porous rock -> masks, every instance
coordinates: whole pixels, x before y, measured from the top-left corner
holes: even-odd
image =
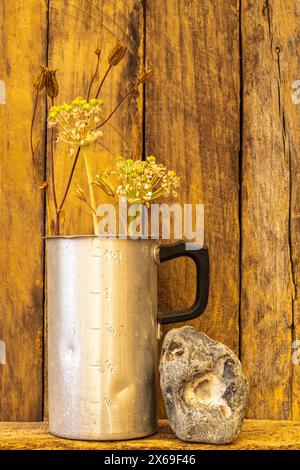
[[[242,371],[241,364],[237,357],[227,346],[213,340],[203,333],[196,331],[193,327],[184,327],[171,330],[166,334],[163,344],[160,363],[160,383],[167,412],[171,427],[177,437],[184,441],[221,444],[230,443],[237,437],[241,430],[248,397],[248,382]]]

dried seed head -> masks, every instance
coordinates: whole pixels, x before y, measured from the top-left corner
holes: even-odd
[[[34,86],[38,92],[40,92],[44,89],[45,85],[45,73],[46,67],[42,66],[40,66],[40,69],[35,78],[34,82]]]
[[[51,70],[47,68],[46,73],[45,80],[45,84],[46,92],[49,97],[53,99],[57,96],[59,92],[59,88],[57,80],[56,75],[57,70]]]
[[[127,48],[123,43],[119,42],[117,42],[113,49],[111,51],[108,57],[108,62],[110,66],[115,66],[119,64],[119,63],[123,58],[126,52]]]
[[[95,51],[95,54],[99,57],[100,57],[102,50],[102,46],[101,45],[97,46],[97,47]]]
[[[75,197],[76,197],[82,201],[85,202],[87,201],[87,199],[81,186],[77,186],[73,193]]]
[[[137,84],[140,84],[145,82],[149,79],[152,74],[152,70],[150,69],[143,69],[138,75],[137,80]]]

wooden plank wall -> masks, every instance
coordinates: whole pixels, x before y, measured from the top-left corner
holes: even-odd
[[[6,344],[6,364],[0,364],[0,420],[42,420],[43,384],[42,367],[43,353],[43,258],[44,211],[43,196],[37,186],[44,178],[43,134],[45,113],[43,103],[37,125],[39,130],[40,148],[35,181],[33,181],[33,168],[29,144],[30,115],[32,111],[35,95],[32,84],[33,78],[41,63],[45,63],[46,39],[46,7],[45,2],[5,0],[0,6],[0,79],[6,84],[6,95],[5,104],[0,104],[0,147],[1,151],[0,168],[0,197],[1,219],[0,242],[0,340]]]
[[[25,4],[20,0],[5,0],[0,9],[1,38],[0,77],[7,85],[7,103],[0,106],[1,189],[0,277],[1,281],[0,340],[6,342],[7,364],[0,364],[0,420],[38,420],[42,418],[43,392],[43,325],[47,323],[43,311],[43,280],[44,258],[41,237],[44,232],[45,205],[36,185],[51,173],[44,151],[45,145],[43,134],[44,104],[39,115],[38,126],[42,136],[36,182],[32,184],[28,132],[34,96],[31,84],[38,66],[43,63],[58,69],[57,75],[61,86],[59,101],[72,99],[75,95],[84,94],[95,63],[94,47],[103,42],[105,55],[118,38],[129,47],[129,55],[102,90],[107,114],[124,88],[145,61],[154,71],[145,95],[142,91],[133,96],[106,128],[102,146],[96,146],[92,166],[96,172],[115,155],[121,153],[138,157],[152,153],[176,169],[183,179],[179,202],[205,203],[205,242],[209,246],[211,261],[211,288],[208,308],[202,317],[190,324],[228,345],[240,355],[251,385],[249,416],[255,418],[300,419],[299,366],[291,364],[292,341],[299,338],[299,215],[298,176],[297,107],[291,102],[292,82],[300,77],[298,61],[300,2],[279,0],[155,0],[30,0]],[[184,307],[193,301],[194,273],[190,262],[169,262],[159,270],[159,303],[162,310]],[[91,233],[91,219],[71,194],[66,205],[62,233]],[[58,193],[61,197],[72,159],[61,146],[55,154]],[[82,184],[80,160],[73,182]]]
[[[300,4],[296,1],[275,0],[266,2],[248,0],[243,2],[241,14],[243,73],[243,95],[242,202],[242,258],[241,323],[241,358],[251,384],[251,395],[249,416],[259,418],[300,419],[299,406],[299,381],[300,367],[292,364],[292,344],[299,332],[298,290],[299,274],[299,152],[296,130],[300,123],[296,120],[295,107],[291,98],[292,84],[299,73],[299,48]]]
[[[207,2],[170,0],[166,2],[151,0],[147,3],[146,20],[146,60],[153,65],[154,73],[146,91],[146,154],[156,154],[162,161],[166,162],[182,176],[182,185],[179,200],[184,203],[205,203],[205,243],[209,246],[211,263],[211,284],[209,304],[202,317],[189,323],[228,345],[237,353],[239,341],[238,321],[239,309],[239,149],[239,19],[238,2],[221,2],[217,0]],[[192,304],[195,287],[194,271],[191,263],[171,261],[160,268],[159,283],[160,310],[169,311]],[[180,326],[172,324],[163,330]]]

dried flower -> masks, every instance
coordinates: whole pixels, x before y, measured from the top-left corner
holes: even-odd
[[[40,92],[45,88],[46,88],[46,92],[49,97],[53,99],[57,96],[59,92],[59,88],[58,83],[56,78],[56,74],[57,70],[53,70],[49,68],[44,66],[40,66],[40,70],[36,76],[36,77],[34,81],[34,86],[38,92]]]
[[[96,53],[97,57],[100,57],[102,50],[102,44],[101,46],[99,45],[98,45],[95,51],[95,55]]]
[[[85,202],[87,202],[87,197],[86,197],[84,192],[81,186],[77,186],[74,191],[73,193],[75,197],[76,197],[82,201]]]
[[[94,99],[87,101],[79,96],[69,104],[65,103],[59,106],[55,106],[51,107],[48,117],[48,127],[56,127],[58,131],[58,136],[57,141],[63,141],[70,144],[82,146],[87,145],[95,141],[99,137],[103,135],[102,131],[96,128],[99,124],[103,101],[102,100]]]
[[[149,156],[146,161],[128,159],[126,160],[122,157],[118,157],[114,169],[106,169],[100,175],[96,175],[94,183],[103,189],[109,196],[126,196],[129,204],[144,204],[148,207],[150,202],[160,197],[166,197],[170,195],[177,196],[176,190],[180,184],[180,179],[173,170],[169,170],[162,164],[157,164],[155,156]]]
[[[95,223],[97,223],[97,218],[95,209],[92,206],[88,200],[87,196],[85,195],[84,191],[81,186],[78,185],[73,192],[73,195],[88,206],[89,210],[92,214],[95,219]]]
[[[57,81],[56,74],[57,70],[52,70],[48,69],[46,74],[45,77],[45,86],[47,95],[52,99],[53,99],[58,96],[59,90],[58,82]]]
[[[44,89],[45,85],[45,71],[46,67],[42,66],[40,66],[40,69],[35,78],[34,82],[34,86],[38,92],[42,91]]]
[[[149,79],[152,74],[152,70],[150,69],[143,69],[138,75],[137,80],[137,84],[140,84],[145,82]]]
[[[113,49],[111,51],[108,56],[108,62],[110,66],[114,66],[118,65],[125,55],[127,48],[122,42],[117,42]]]

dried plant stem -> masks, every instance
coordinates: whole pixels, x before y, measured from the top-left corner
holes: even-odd
[[[73,176],[76,166],[79,156],[81,147],[78,147],[73,163],[72,167],[67,184],[62,200],[59,206],[59,210],[61,211],[65,202],[67,196],[69,191]]]
[[[81,147],[78,147],[73,163],[72,167],[67,184],[62,200],[58,207],[56,211],[56,234],[59,235],[60,231],[60,218],[63,207],[69,191],[72,180],[76,166],[79,156]]]
[[[97,126],[96,129],[100,128],[106,124],[111,118],[117,110],[121,105],[126,98],[134,91],[138,88],[139,84],[134,84],[127,93],[123,96],[119,102],[111,112],[108,117]]]
[[[93,219],[94,231],[95,235],[99,235],[98,224],[96,213],[96,208],[97,208],[94,190],[92,173],[90,163],[90,157],[89,146],[82,146],[82,150],[85,164],[87,179],[89,188],[90,200],[90,206],[92,210]]]
[[[95,211],[88,201],[83,201],[87,206],[90,210],[92,214],[95,214],[96,216],[96,212]]]
[[[33,144],[33,131],[35,120],[37,108],[38,99],[39,91],[37,88],[35,99],[33,113],[31,122],[30,133],[30,141],[32,160],[33,168],[34,178],[35,176],[35,150]]]
[[[46,228],[46,235],[50,234],[51,236],[51,228],[50,220],[51,222],[50,213],[50,208],[49,199],[48,188],[46,188],[45,193],[46,211],[46,219],[47,223]]]
[[[55,175],[54,153],[54,130],[52,127],[51,131],[50,150],[51,168],[51,172],[52,190],[55,209],[56,214],[55,235],[59,235],[59,225],[60,219],[58,215],[59,210],[58,209],[58,205],[56,192]],[[51,106],[54,106],[54,100],[55,99],[51,98]]]
[[[98,98],[101,91],[103,85],[112,67],[113,66],[109,65],[101,81],[96,94],[95,98]]]
[[[87,101],[89,101],[92,87],[95,80],[97,76],[99,68],[100,60],[100,54],[98,54],[97,57],[97,61],[96,68],[89,85],[87,97]]]
[[[55,209],[56,215],[55,231],[55,235],[59,236],[60,226],[60,211],[58,207],[57,197],[56,194],[55,175],[54,154],[54,131],[55,130],[51,129],[51,144],[50,142],[51,150],[51,169],[52,179],[51,177],[52,183],[52,190]]]

